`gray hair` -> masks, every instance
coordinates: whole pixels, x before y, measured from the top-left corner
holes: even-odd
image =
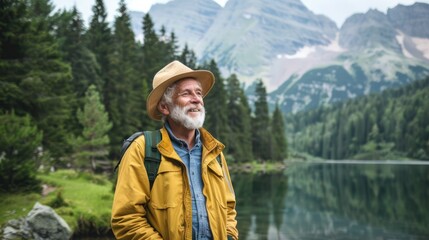
[[[173,102],[172,98],[177,86],[177,82],[175,82],[166,89],[161,99],[158,104],[159,107],[161,104],[165,104],[169,106],[171,106]],[[164,122],[166,121],[167,116],[163,115],[161,120]]]

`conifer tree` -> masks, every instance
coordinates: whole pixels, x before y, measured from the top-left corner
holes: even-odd
[[[170,62],[176,59],[179,51],[178,40],[174,32],[172,32],[171,31],[170,36],[166,44],[167,48],[166,53],[167,58],[167,62]]]
[[[7,60],[20,59],[25,56],[29,46],[28,37],[30,26],[30,21],[28,21],[27,14],[28,8],[25,0],[2,0],[1,4],[0,13],[0,28],[1,32],[0,37],[0,56],[3,61]],[[7,73],[6,69],[13,67],[10,62],[1,62],[4,63],[0,66],[3,73]],[[7,67],[3,67],[5,63],[9,63]],[[5,90],[3,85],[0,90]]]
[[[66,61],[69,62],[72,68],[73,84],[73,91],[79,99],[83,98],[89,86],[94,84],[99,90],[103,89],[103,82],[100,75],[101,71],[94,54],[88,49],[83,40],[83,36],[85,32],[85,28],[83,20],[80,13],[74,5],[71,11],[64,10],[56,16],[56,23],[57,27],[55,33],[60,43],[60,48]]]
[[[227,139],[226,133],[229,132],[229,127],[227,123],[227,93],[225,87],[224,81],[220,73],[220,71],[214,59],[209,62],[204,64],[199,68],[211,71],[214,75],[216,81],[213,87],[206,97],[204,98],[204,102],[206,110],[206,118],[204,126],[208,129],[212,135],[222,141]]]
[[[192,69],[195,69],[197,66],[197,59],[195,54],[193,50],[189,48],[187,44],[186,43],[180,55],[178,60],[184,64]]]
[[[230,130],[226,132],[227,138],[225,142],[228,146],[227,150],[229,154],[233,155],[236,162],[245,162],[253,159],[252,153],[251,128],[251,122],[250,109],[247,102],[247,99],[236,75],[232,74],[227,80],[227,85],[228,101],[226,110],[227,112],[227,119]]]
[[[99,89],[103,89],[103,82],[100,75],[100,68],[95,58],[95,56],[86,46],[83,40],[83,35],[85,30],[84,23],[76,7],[73,7],[72,11],[65,10],[55,15],[56,22],[55,35],[59,42],[59,46],[65,60],[71,65],[72,77],[72,91],[76,101],[72,101],[72,112],[76,112],[78,108],[82,107],[85,92],[91,84],[95,85]],[[75,115],[73,115],[71,123],[70,123],[72,134],[77,134],[82,131],[81,127]]]
[[[143,109],[145,109],[142,103],[144,99],[142,82],[138,75],[136,61],[137,63],[137,46],[135,42],[135,36],[131,28],[131,23],[124,0],[120,0],[118,14],[114,22],[114,28],[111,66],[110,71],[110,86],[107,95],[110,103],[110,107],[109,111],[113,125],[113,129],[110,133],[110,137],[112,145],[112,150],[117,148],[123,140],[134,132],[142,129],[141,122],[145,113]],[[113,151],[114,156],[119,151]]]
[[[37,167],[35,163],[35,157],[37,148],[40,147],[42,138],[42,133],[31,120],[30,116],[26,115],[22,117],[18,116],[13,112],[0,115],[0,191],[36,190],[39,190],[38,184],[39,182],[36,178],[36,171]]]
[[[143,36],[144,34],[143,44],[140,51],[138,63],[139,63],[138,69],[142,69],[140,76],[142,83],[143,88],[141,93],[144,97],[144,100],[142,102],[142,108],[146,110],[146,98],[152,88],[152,80],[154,76],[157,71],[162,68],[161,59],[160,55],[158,54],[160,43],[159,39],[154,28],[154,24],[149,14],[146,14],[143,18]],[[143,129],[156,129],[156,123],[149,118],[145,112],[142,119],[142,123]]]
[[[161,64],[162,63],[168,63],[176,59],[177,59],[178,48],[178,41],[176,36],[174,32],[171,32],[169,36],[167,35],[167,31],[165,27],[166,26],[161,26],[159,38],[158,54],[159,54]]]
[[[272,142],[271,147],[272,145],[272,160],[276,161],[280,161],[284,160],[287,156],[287,141],[285,137],[286,132],[285,131],[285,124],[283,116],[279,108],[278,104],[276,104],[271,123],[272,123],[271,130]]]
[[[270,122],[268,105],[267,98],[267,94],[265,86],[261,78],[256,81],[255,95],[254,110],[254,116],[252,120],[252,128],[253,130],[252,143],[254,155],[257,158],[264,161],[271,159],[271,150]]]
[[[84,36],[86,45],[88,49],[94,53],[96,60],[100,67],[100,74],[102,81],[103,88],[101,90],[104,104],[110,113],[110,105],[108,95],[112,91],[111,86],[110,72],[109,72],[111,65],[110,61],[111,61],[110,53],[112,52],[112,35],[111,30],[107,21],[107,14],[103,0],[96,0],[95,4],[92,8],[93,14],[90,21],[88,30]]]
[[[0,78],[0,105],[2,109],[7,110],[15,109],[18,114],[22,113],[21,110],[26,102],[31,101],[22,98],[23,93],[20,87],[22,81],[30,70],[24,67],[24,60],[28,55],[29,48],[31,47],[31,42],[28,41],[30,36],[30,21],[28,21],[28,7],[25,0],[4,0],[0,9]]]
[[[112,126],[109,120],[108,115],[101,101],[100,96],[94,85],[91,85],[85,95],[85,103],[83,109],[79,109],[77,112],[77,117],[83,128],[82,134],[71,141],[73,143],[75,151],[74,158],[75,156],[75,166],[84,169],[91,169],[96,172],[98,165],[96,164],[104,161],[109,152],[108,146],[110,141],[108,133]]]
[[[162,58],[160,54],[160,44],[161,46],[160,40],[156,33],[152,19],[148,13],[143,18],[143,33],[144,37],[142,49],[142,61],[141,66],[144,71],[142,78],[146,80],[148,86],[152,87],[152,79],[156,72],[160,70],[164,64],[162,62]]]
[[[2,8],[2,12],[11,14],[15,17],[6,17],[1,24],[5,27],[5,36],[2,29],[1,45],[2,50],[0,62],[2,91],[6,91],[0,96],[0,101],[3,109],[8,110],[15,109],[16,114],[21,116],[26,114],[30,114],[40,130],[44,132],[42,141],[45,152],[51,152],[53,157],[58,160],[69,148],[65,140],[67,135],[71,109],[70,104],[73,100],[71,96],[71,78],[70,67],[62,60],[57,41],[52,36],[53,25],[52,14],[52,6],[48,0],[33,0],[31,1],[17,1],[13,3],[6,1]],[[15,49],[4,49],[10,47]]]

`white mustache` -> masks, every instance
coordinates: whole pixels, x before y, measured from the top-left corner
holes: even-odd
[[[203,112],[205,110],[203,106],[185,106],[183,110],[187,112]]]

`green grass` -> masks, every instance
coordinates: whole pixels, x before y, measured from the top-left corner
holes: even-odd
[[[36,193],[18,193],[12,194],[0,193],[0,226],[4,224],[8,221],[13,219],[17,219],[27,215],[28,213],[33,207],[36,201],[40,201],[41,195]]]
[[[89,174],[90,173],[78,173],[72,170],[60,170],[55,172],[46,174],[39,174],[38,177],[44,184],[55,187],[55,190],[44,197],[40,194],[32,193],[8,194],[0,195],[0,213],[1,215],[0,224],[5,224],[8,220],[26,216],[33,206],[36,201],[54,208],[57,213],[66,221],[75,233],[80,234],[91,234],[102,235],[107,233],[110,229],[110,223],[111,207],[113,198],[112,183],[106,176]]]

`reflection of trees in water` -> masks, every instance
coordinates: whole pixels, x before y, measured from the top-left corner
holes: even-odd
[[[427,166],[389,165],[319,164],[321,165],[312,165],[299,171],[299,175],[293,173],[289,174],[291,200],[297,204],[311,211],[321,211],[328,212],[377,227],[384,227],[403,232],[429,235],[427,227],[429,223],[429,178]]]
[[[240,238],[246,239],[255,237],[260,240],[264,236],[268,236],[268,231],[271,223],[275,226],[277,232],[276,235],[280,233],[280,226],[282,225],[285,205],[285,201],[287,189],[287,177],[282,174],[260,174],[256,175],[252,174],[244,174],[237,176],[233,176],[234,187],[236,192],[238,205],[237,207],[238,213],[238,227],[240,231]]]
[[[429,234],[427,227],[429,223],[429,166],[391,165],[312,164],[307,166],[290,167],[284,174],[265,174],[261,175],[243,174],[234,175],[233,179],[238,201],[238,225],[241,239],[302,239],[306,238],[319,239],[326,237],[334,237],[344,239],[374,238],[411,239],[425,239]]]

